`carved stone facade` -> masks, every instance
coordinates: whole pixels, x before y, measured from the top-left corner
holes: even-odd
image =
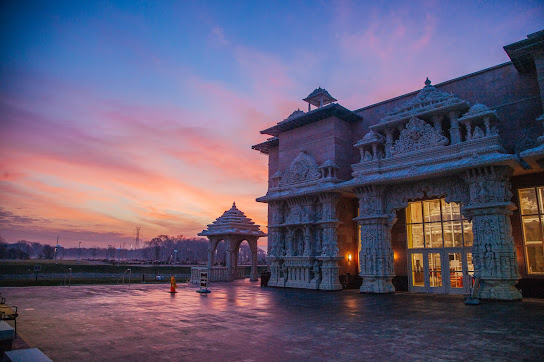
[[[334,102],[334,98],[323,89],[317,89],[304,100],[319,108],[307,112],[297,111],[289,118],[261,132],[274,137],[253,148],[269,155],[269,188],[266,195],[257,200],[269,205],[269,262],[271,274],[269,286],[331,290],[340,289],[339,276],[358,274],[362,278],[361,293],[391,293],[397,288],[413,289],[401,281],[416,283],[413,276],[415,260],[425,262],[425,291],[454,292],[461,284],[469,292],[469,267],[474,266],[474,279],[479,282],[478,296],[485,299],[515,300],[521,298],[517,281],[540,277],[527,274],[526,255],[518,256],[525,246],[516,197],[510,182],[540,190],[544,183],[544,136],[538,137],[542,131],[543,111],[544,90],[524,82],[517,72],[524,72],[537,79],[544,79],[544,57],[538,53],[544,38],[542,31],[527,38],[532,47],[522,47],[516,43],[504,48],[514,61],[435,86],[427,79],[422,90],[352,112]],[[408,224],[420,222],[422,230],[421,238],[441,237],[442,247],[424,245],[413,251],[408,245]],[[436,200],[439,209],[422,211],[430,220],[407,220],[409,204]],[[503,99],[495,95],[512,87],[524,88],[523,96],[505,91]],[[523,68],[529,56],[534,58],[535,67]],[[443,210],[459,210],[454,221]],[[433,229],[434,225],[448,225],[450,236],[445,236],[446,226]],[[467,241],[454,246],[453,237]],[[429,278],[436,278],[435,286],[430,284]],[[515,63],[522,56],[525,63]],[[454,269],[462,263],[463,269]]]

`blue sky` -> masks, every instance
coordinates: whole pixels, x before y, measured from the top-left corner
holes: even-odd
[[[138,1],[4,1],[0,12],[2,44],[0,67],[1,169],[0,234],[10,242],[22,239],[53,243],[59,232],[69,244],[105,245],[130,238],[138,225],[147,239],[161,233],[194,236],[234,202],[259,224],[266,225],[266,206],[253,201],[266,192],[267,160],[249,147],[266,139],[258,132],[287,117],[296,108],[305,106],[301,100],[318,86],[324,87],[347,108],[355,109],[421,88],[426,77],[437,83],[508,61],[502,47],[544,28],[544,8],[541,1],[460,1],[386,2],[314,1],[148,2]]]

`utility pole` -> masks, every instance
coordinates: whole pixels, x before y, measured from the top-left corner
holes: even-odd
[[[81,241],[79,242],[78,251],[77,264],[79,264],[80,255]]]
[[[138,249],[139,249],[140,233],[140,229],[141,229],[140,227],[136,227],[136,231],[135,248]]]
[[[59,242],[59,235],[57,235],[57,240],[56,245],[54,251],[55,260],[55,264],[57,264],[57,258],[58,248],[60,247]]]

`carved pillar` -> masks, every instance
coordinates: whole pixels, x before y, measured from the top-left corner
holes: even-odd
[[[472,138],[471,127],[472,129],[470,120],[469,120],[465,122],[466,132],[466,140],[471,140]]]
[[[340,194],[336,193],[324,193],[319,195],[320,202],[322,203],[322,222],[320,223],[323,230],[323,239],[321,256],[317,258],[321,261],[322,279],[318,289],[325,290],[337,290],[342,289],[339,279],[339,271],[338,262],[344,257],[338,257],[337,234],[337,228],[340,222],[337,218],[336,210],[338,202],[340,198]]]
[[[209,241],[208,248],[208,254],[207,267],[210,268],[213,266],[214,262],[213,258],[215,249],[217,242],[214,238],[208,237]]]
[[[287,256],[292,256],[295,254],[294,251],[294,238],[293,240],[294,234],[294,228],[290,226],[291,227],[287,227],[287,231],[285,235],[286,253]]]
[[[443,115],[435,114],[437,115],[433,115],[432,120],[434,127],[436,131],[442,134],[442,125]]]
[[[390,293],[396,291],[391,281],[395,275],[393,265],[394,261],[391,243],[391,228],[395,220],[391,215],[386,214],[384,202],[384,192],[385,186],[374,186],[357,187],[356,192],[359,202],[359,207],[360,213],[359,217],[355,218],[360,226],[361,234],[361,249],[359,257],[361,269],[360,275],[363,279],[363,283],[360,289],[361,292],[370,293]]]
[[[303,256],[308,256],[312,255],[311,238],[312,234],[311,233],[311,226],[310,224],[306,224],[305,226],[304,224],[304,251]]]
[[[237,240],[235,243],[235,247],[233,251],[233,259],[234,259],[233,263],[233,267],[235,278],[235,280],[238,274],[238,265],[239,251],[242,240]]]
[[[385,129],[386,138],[385,147],[385,151],[386,157],[391,157],[391,148],[393,144],[393,137],[394,129],[392,128],[389,128]]]
[[[224,240],[226,244],[226,255],[227,281],[234,281],[235,277],[234,252],[234,248],[235,246],[233,245],[234,241],[230,238],[225,238]]]
[[[465,175],[465,179],[470,189],[470,203],[461,210],[465,215],[472,220],[474,240],[473,249],[473,261],[475,269],[475,276],[480,278],[480,285],[478,297],[485,299],[510,300],[521,300],[521,293],[514,287],[519,278],[515,247],[511,227],[510,216],[515,207],[510,201],[511,197],[509,177],[513,171],[508,167],[502,167],[488,166],[480,168],[468,170]]]
[[[250,281],[258,281],[257,262],[258,249],[257,246],[257,239],[252,239],[248,241],[251,252],[252,261],[251,264]]]
[[[461,136],[458,119],[459,115],[459,111],[451,111],[450,113],[449,111],[450,127],[450,143],[453,145],[461,142]]]

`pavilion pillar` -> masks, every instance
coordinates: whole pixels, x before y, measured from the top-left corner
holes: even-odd
[[[207,264],[208,268],[211,268],[213,265],[212,257],[213,251],[213,241],[210,240],[208,247],[208,257]]]
[[[391,228],[395,220],[384,211],[384,186],[371,185],[356,188],[356,193],[359,200],[359,206],[360,214],[356,219],[361,229],[361,243],[359,259],[361,269],[360,276],[364,279],[359,292],[366,293],[391,293],[395,291],[392,281],[394,275],[394,261],[391,243]]]
[[[449,111],[450,127],[450,143],[453,145],[461,142],[461,134],[458,120],[459,116],[459,111],[451,111],[450,113]]]
[[[252,239],[254,240],[248,240],[248,242],[250,247],[252,260],[251,264],[250,281],[257,281],[258,279],[257,264],[257,250],[258,252],[257,245],[257,239]]]
[[[226,245],[226,251],[227,255],[226,255],[227,281],[234,281],[235,277],[234,253],[234,244],[233,246],[234,240],[229,239],[225,239]]]
[[[488,166],[469,170],[465,173],[465,180],[468,184],[470,189],[470,203],[462,209],[463,214],[471,220],[474,239],[472,251],[475,271],[475,277],[481,279],[477,297],[484,299],[507,300],[521,300],[521,293],[514,286],[520,278],[518,267],[510,217],[515,207],[510,200],[512,196],[509,179],[513,171],[509,167]]]

